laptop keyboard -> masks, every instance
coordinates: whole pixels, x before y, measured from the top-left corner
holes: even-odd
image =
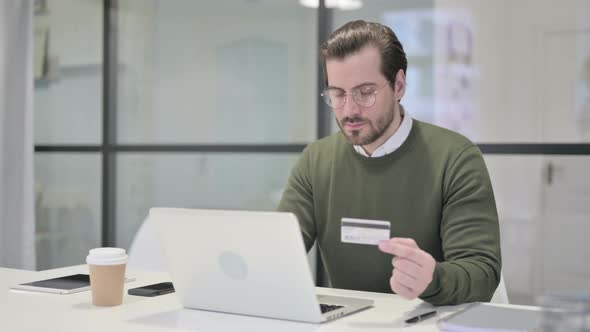
[[[343,307],[343,306],[336,305],[320,304],[320,308],[322,313],[326,313],[331,311],[336,310]]]

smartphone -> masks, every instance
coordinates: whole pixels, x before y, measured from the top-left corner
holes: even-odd
[[[174,292],[175,290],[173,286],[172,282],[163,282],[161,283],[153,284],[135,288],[128,290],[128,294],[131,295],[151,297],[156,296],[162,295]]]
[[[59,294],[70,294],[92,289],[90,288],[90,279],[88,274],[75,274],[60,277],[36,281],[15,285],[10,287],[11,289]],[[129,282],[135,280],[134,278],[125,278],[125,282]]]

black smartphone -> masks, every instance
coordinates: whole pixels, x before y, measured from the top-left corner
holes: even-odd
[[[172,282],[164,282],[160,283],[134,288],[128,290],[128,295],[143,296],[150,297],[162,295],[174,292],[175,291]]]

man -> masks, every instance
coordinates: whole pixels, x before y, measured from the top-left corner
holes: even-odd
[[[490,180],[480,149],[462,135],[411,118],[400,104],[405,92],[407,60],[401,44],[389,28],[380,24],[355,21],[347,23],[332,34],[321,49],[328,86],[321,95],[333,109],[341,131],[311,144],[305,150],[293,169],[278,209],[294,213],[298,217],[307,249],[317,240],[327,275],[333,287],[378,292],[394,292],[407,299],[419,297],[432,304],[441,305],[490,300],[500,280],[501,260],[498,219]],[[346,217],[391,221],[391,239],[382,241],[378,247],[341,242],[341,219]]]

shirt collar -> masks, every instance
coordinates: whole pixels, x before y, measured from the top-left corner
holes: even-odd
[[[375,150],[371,156],[368,155],[362,147],[363,146],[355,145],[354,146],[355,151],[363,156],[375,158],[384,156],[393,152],[399,148],[405,141],[409,135],[412,127],[412,119],[409,113],[404,110],[400,104],[401,111],[404,116],[399,128],[396,131],[391,137]]]

